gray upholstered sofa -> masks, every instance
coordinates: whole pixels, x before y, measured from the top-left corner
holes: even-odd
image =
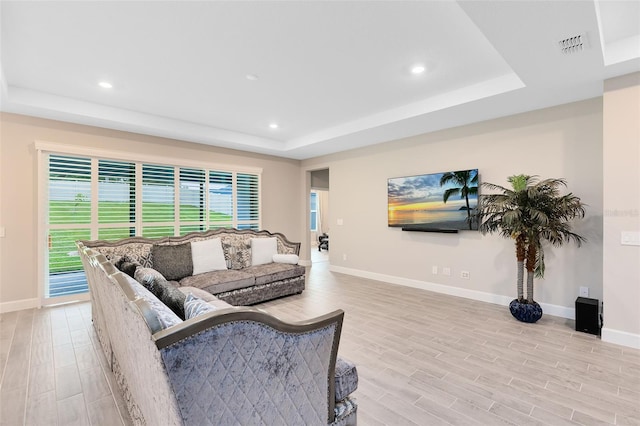
[[[194,232],[183,236],[154,239],[139,237],[133,237],[115,241],[82,241],[86,246],[96,249],[118,268],[127,271],[121,265],[130,263],[153,269],[164,278],[178,286],[198,287],[235,306],[247,306],[284,296],[302,293],[305,287],[305,268],[296,262],[301,243],[290,242],[282,233],[271,233],[267,231],[239,230],[230,227],[202,232]],[[197,247],[202,246],[201,250],[209,254],[214,251],[209,244],[217,239],[222,248],[216,267],[215,258],[208,268],[199,268],[194,264]],[[257,249],[262,249],[261,259],[256,259]],[[263,244],[255,243],[273,243],[267,247]]]
[[[78,249],[88,280],[92,305],[92,318],[100,343],[125,399],[133,422],[139,425],[250,425],[258,424],[307,425],[356,425],[356,400],[349,396],[357,388],[357,373],[354,365],[337,356],[344,313],[340,310],[302,322],[286,323],[256,308],[232,306],[200,288],[185,286],[177,288],[186,297],[184,306],[186,317],[182,319],[140,282],[116,268],[98,248],[89,248],[90,242],[77,242]]]

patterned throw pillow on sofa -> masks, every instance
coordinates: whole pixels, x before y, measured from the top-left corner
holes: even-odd
[[[186,296],[178,289],[178,285],[175,281],[171,282],[167,281],[164,276],[157,271],[151,268],[137,268],[134,278],[183,320],[185,318],[184,305]]]
[[[152,268],[146,268],[142,267],[136,269],[133,278],[138,282],[148,289],[153,286],[156,282],[163,281],[167,281],[165,277],[158,271]]]
[[[247,239],[242,236],[231,236],[223,240],[223,247],[225,252],[225,256],[229,263],[229,269],[239,270],[251,266],[251,254],[249,242]]]
[[[193,295],[191,292],[186,297],[184,304],[185,320],[189,319],[208,312],[212,312],[216,310],[216,308],[198,297]]]

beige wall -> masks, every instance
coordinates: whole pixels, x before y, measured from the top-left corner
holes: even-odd
[[[640,250],[639,246],[621,245],[621,232],[626,231],[640,232],[640,72],[605,81],[603,134],[605,150],[603,159],[604,167],[603,177],[604,195],[604,258],[603,262],[604,284],[604,327],[602,331],[603,340],[619,343],[640,348]]]
[[[6,228],[6,236],[0,239],[0,307],[8,308],[21,305],[13,303],[36,298],[38,294],[36,265],[37,253],[37,171],[34,144],[36,140],[96,149],[166,157],[170,161],[189,161],[246,167],[262,168],[262,225],[264,229],[281,232],[294,241],[302,240],[302,224],[305,213],[302,195],[304,184],[299,178],[300,161],[292,160],[213,147],[154,137],[58,122],[11,114],[1,114],[0,119],[0,227]]]
[[[391,177],[474,168],[478,168],[481,181],[507,185],[507,176],[521,173],[567,179],[570,191],[581,197],[588,206],[586,219],[576,224],[575,230],[590,241],[580,249],[570,246],[546,250],[547,272],[545,278],[536,282],[536,300],[558,315],[570,315],[581,286],[589,286],[591,297],[602,299],[602,98],[584,101],[414,137],[370,147],[302,161],[303,172],[329,166],[331,178],[330,204],[331,241],[330,260],[333,270],[404,284],[503,303],[515,296],[515,257],[513,243],[496,236],[483,236],[477,232],[462,232],[455,234],[407,232],[387,227],[387,179]],[[451,276],[432,275],[432,266],[451,268]],[[459,278],[461,270],[470,271],[470,279]],[[340,218],[344,225],[337,225]]]

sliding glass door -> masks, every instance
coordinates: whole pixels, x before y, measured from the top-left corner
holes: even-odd
[[[260,229],[260,196],[259,174],[145,163],[49,153],[45,154],[46,174],[46,248],[44,252],[44,303],[54,303],[86,297],[81,295],[89,291],[75,244],[76,240],[115,240],[132,236],[162,237],[222,227]]]

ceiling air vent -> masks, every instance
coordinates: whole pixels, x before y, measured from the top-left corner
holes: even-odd
[[[586,49],[587,45],[586,34],[580,34],[572,37],[566,38],[558,42],[560,49],[563,54],[568,55],[578,53]]]

